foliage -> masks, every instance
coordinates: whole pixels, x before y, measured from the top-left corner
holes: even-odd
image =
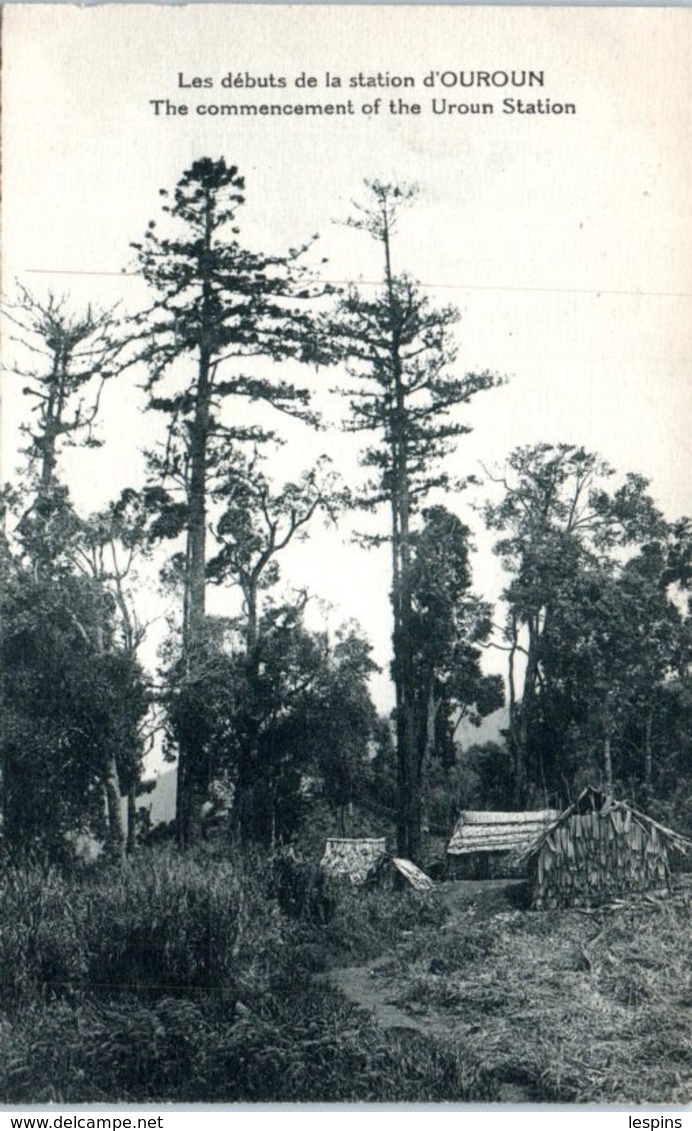
[[[375,722],[373,733],[372,756],[369,764],[367,777],[363,784],[367,799],[381,809],[395,813],[397,805],[397,758],[390,719],[381,715]]]
[[[453,484],[443,462],[454,450],[454,441],[470,430],[454,410],[469,403],[478,392],[492,388],[498,381],[488,372],[451,375],[457,352],[450,333],[459,316],[454,307],[434,308],[415,281],[393,269],[394,237],[404,208],[416,197],[415,187],[367,181],[368,199],[348,222],[369,234],[380,247],[383,259],[383,286],[372,296],[352,287],[341,301],[329,331],[347,364],[351,385],[343,391],[351,411],[345,427],[354,432],[376,434],[362,449],[361,462],[372,474],[357,504],[369,511],[386,504],[390,515],[390,532],[370,539],[376,543],[390,541],[392,550],[393,674],[396,705],[398,780],[398,852],[416,861],[420,854],[421,816],[421,777],[428,729],[416,699],[411,561],[414,516],[431,490],[448,488]]]
[[[276,811],[276,796],[293,793],[300,784],[300,771],[311,759],[301,747],[316,746],[326,738],[319,732],[325,727],[315,703],[317,682],[326,683],[323,674],[341,673],[345,709],[352,701],[356,685],[366,708],[365,724],[354,721],[352,738],[361,760],[367,737],[367,708],[371,710],[364,680],[374,666],[367,658],[367,646],[362,641],[363,661],[349,689],[345,663],[334,666],[326,639],[304,631],[301,618],[308,597],[305,592],[277,607],[270,594],[280,579],[280,555],[292,542],[305,539],[312,521],[320,511],[334,520],[338,502],[335,477],[324,456],[298,481],[273,489],[257,455],[243,468],[237,459],[229,476],[212,494],[224,506],[213,532],[221,549],[208,565],[208,575],[218,583],[238,584],[243,598],[243,613],[237,624],[244,651],[238,658],[233,724],[237,764],[234,775],[236,808],[241,839],[271,840],[291,829]],[[338,721],[332,708],[334,734],[326,745],[332,752],[332,780],[348,762],[344,748],[347,720]],[[305,717],[297,750],[293,735],[296,692],[310,696],[311,727]],[[276,758],[294,765],[284,771],[293,777],[295,786],[287,791],[285,783],[276,789]],[[341,637],[334,648],[334,659],[342,659],[348,644]],[[267,812],[259,812],[259,800]]]
[[[111,760],[128,760],[134,774],[141,751],[139,724],[149,702],[142,673],[133,657],[115,647],[105,647],[113,628],[107,595],[99,583],[79,576],[35,577],[24,568],[9,568],[0,604],[2,630],[0,641],[3,741],[3,840],[6,853],[38,853],[60,858],[69,853],[70,837],[80,832],[104,836],[105,808],[104,794]]]
[[[412,536],[411,583],[412,615],[411,621],[417,718],[419,729],[418,746],[426,763],[435,756],[448,766],[455,762],[454,731],[464,718],[478,725],[484,717],[503,705],[504,700],[501,677],[483,675],[481,667],[481,647],[487,643],[492,630],[491,606],[471,591],[470,531],[457,517],[440,505],[423,511],[424,526]]]
[[[404,933],[410,938],[420,939],[439,929],[448,917],[448,912],[435,893],[419,892],[405,885],[392,890],[386,888],[354,889],[344,882],[341,887],[337,905],[324,933],[324,941],[327,948],[346,963],[374,958],[399,944]]]
[[[511,757],[506,745],[495,742],[489,742],[479,745],[473,745],[464,753],[463,762],[474,783],[474,803],[467,806],[470,808],[504,811],[510,811],[515,787]]]
[[[444,1046],[390,1037],[328,988],[310,989],[307,983],[324,926],[316,921],[310,899],[285,918],[269,891],[273,885],[267,859],[248,855],[234,864],[200,852],[183,858],[166,852],[143,853],[135,863],[68,878],[54,869],[8,870],[3,881],[3,909],[7,917],[0,943],[0,966],[6,1012],[0,1027],[0,1094],[4,1102],[234,1102],[436,1099],[465,1098],[470,1082],[458,1057]],[[331,898],[346,907],[332,927],[335,946],[345,929],[360,954],[418,921],[426,901],[373,892],[361,903],[336,891]],[[301,868],[302,892],[316,891],[317,874]]]
[[[26,451],[31,469],[42,487],[47,488],[54,478],[59,449],[62,444],[94,446],[98,443],[93,432],[104,382],[121,372],[124,364],[122,356],[128,338],[117,324],[114,310],[101,311],[91,306],[81,313],[70,311],[67,296],[59,297],[51,293],[43,300],[20,285],[15,303],[5,303],[2,313],[9,326],[8,337],[19,359],[7,369],[24,382],[23,394],[32,398],[33,425],[25,424],[20,428],[29,441]]]
[[[348,1005],[335,995],[324,992],[293,996],[249,1016],[224,1017],[194,1001],[165,998],[149,1005],[131,999],[114,1004],[56,1005],[27,1011],[21,1018],[0,1028],[0,1093],[6,1102],[112,1103],[116,1102],[239,1103],[447,1102],[490,1098],[453,1047],[405,1033],[390,1035],[372,1023],[367,1014]]]
[[[153,292],[152,307],[137,317],[141,359],[148,368],[149,408],[165,415],[167,436],[163,450],[150,453],[149,506],[159,507],[158,529],[168,536],[185,535],[186,549],[182,559],[182,660],[190,688],[197,686],[204,663],[209,493],[214,482],[226,482],[237,461],[237,443],[247,440],[262,444],[274,435],[261,424],[242,425],[222,410],[240,401],[262,404],[310,420],[308,391],[284,381],[272,363],[303,356],[311,319],[300,306],[309,295],[299,266],[300,250],[281,256],[253,252],[239,243],[236,214],[244,202],[244,181],[237,168],[222,159],[200,158],[183,173],[171,197],[162,189],[170,234],[160,235],[155,221],[150,222],[143,239],[135,245],[138,270]],[[195,812],[205,787],[205,761],[192,726],[188,726],[179,749],[177,807],[179,841],[186,844],[195,836]],[[180,361],[192,364],[186,382],[180,382]],[[258,374],[256,360],[261,359],[272,375]]]
[[[506,639],[509,661],[510,724],[508,737],[515,782],[514,802],[524,803],[539,791],[559,797],[564,789],[602,778],[609,791],[616,780],[629,781],[635,776],[650,789],[652,778],[652,729],[666,681],[689,662],[686,625],[669,586],[682,575],[681,527],[670,528],[652,502],[645,479],[632,473],[613,488],[615,471],[595,455],[575,446],[541,444],[515,450],[509,458],[501,502],[486,508],[486,523],[501,535],[495,547],[508,573]],[[640,746],[639,767],[633,771],[630,742]]]
[[[601,911],[596,917],[576,912],[528,913],[513,909],[507,901],[484,908],[479,897],[458,898],[457,913],[445,929],[409,940],[376,972],[379,992],[410,1013],[424,1030],[444,1030],[465,1061],[467,1073],[484,1080],[496,1098],[515,1102],[667,1104],[690,1102],[689,1067],[692,1062],[692,1043],[689,1038],[690,984],[688,930],[691,903],[689,891],[684,887],[666,903],[636,901]]]
[[[589,915],[575,912],[521,913],[499,888],[464,897],[463,884],[430,894],[334,887],[330,917],[324,923],[306,906],[286,917],[272,895],[267,858],[257,854],[230,861],[200,849],[184,857],[168,852],[143,853],[134,864],[67,876],[54,869],[8,869],[3,879],[4,928],[0,941],[4,1012],[0,1024],[0,1095],[4,1103],[225,1102],[565,1102],[666,1104],[689,1102],[690,1034],[689,890],[683,887],[666,902],[639,901]],[[381,1028],[377,1015],[353,1005],[329,985],[329,964],[346,963],[352,975],[361,974],[372,1000],[393,1002],[406,1020],[397,1028]],[[304,893],[314,890],[315,873],[301,865],[299,886]]]
[[[275,894],[281,911],[289,918],[318,925],[325,925],[333,916],[336,903],[337,889],[321,867],[317,864],[297,858],[292,850],[277,853],[273,861],[272,870],[272,893]]]
[[[89,307],[79,315],[70,312],[67,301],[50,294],[42,301],[21,287],[17,303],[3,307],[18,360],[7,368],[27,382],[22,392],[33,399],[32,422],[20,428],[28,439],[25,470],[16,489],[3,489],[3,509],[17,521],[3,542],[1,560],[5,588],[0,606],[0,647],[3,653],[2,712],[7,739],[3,751],[3,808],[5,847],[10,853],[39,851],[60,858],[81,831],[104,837],[110,854],[120,856],[125,843],[119,791],[134,788],[141,774],[142,744],[138,726],[147,709],[148,695],[143,675],[134,658],[141,636],[124,582],[130,566],[119,564],[115,537],[127,541],[130,564],[138,541],[115,516],[115,508],[86,520],[79,516],[59,475],[59,458],[64,446],[98,446],[95,434],[103,385],[126,369],[129,335],[113,314]],[[104,568],[105,544],[109,546],[112,568]]]
[[[165,995],[191,995],[202,990],[223,992],[225,1002],[232,1003],[239,994],[264,993],[273,983],[278,969],[291,966],[292,932],[283,923],[277,906],[265,896],[269,883],[266,859],[247,857],[236,865],[209,855],[179,859],[172,851],[152,850],[119,867],[104,865],[85,874],[66,875],[56,870],[35,867],[8,869],[2,880],[5,927],[0,944],[0,964],[5,1002],[21,1004],[33,999],[78,998],[85,994],[98,997],[135,993],[147,1001]]]
[[[268,893],[273,883],[266,858],[249,856],[233,864],[199,852],[196,859],[162,852],[141,855],[135,863],[71,877],[38,868],[7,871],[3,883],[3,908],[7,918],[0,944],[0,966],[6,1013],[0,1032],[3,1065],[0,1091],[5,1102],[165,1100],[171,1102],[318,1100],[418,1097],[448,1098],[465,1093],[463,1068],[453,1054],[435,1046],[424,1052],[393,1043],[363,1015],[326,990],[305,991],[323,926],[315,920],[312,897],[286,919]],[[345,918],[334,922],[334,940],[348,927],[351,941],[389,934],[420,919],[421,902],[372,892],[363,908],[346,896]],[[302,868],[302,892],[316,891],[317,875]]]
[[[186,740],[187,730],[193,732],[206,785],[215,780],[229,780],[242,807],[242,839],[268,845],[293,838],[314,795],[323,795],[336,810],[350,801],[365,768],[375,715],[366,681],[374,666],[369,645],[354,626],[343,626],[332,641],[325,633],[309,631],[304,622],[300,605],[266,603],[258,622],[250,665],[242,622],[217,623],[218,633],[212,637],[213,621],[209,621],[204,665],[195,684],[189,682],[179,664],[169,673],[166,704],[172,741],[178,745]]]

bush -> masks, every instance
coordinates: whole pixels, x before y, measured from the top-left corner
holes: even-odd
[[[291,851],[278,854],[274,859],[272,870],[272,892],[276,895],[281,911],[292,919],[322,925],[330,921],[334,914],[337,900],[337,888],[318,864],[298,860]]]
[[[435,892],[426,893],[410,888],[398,890],[353,888],[341,884],[334,913],[324,933],[325,943],[331,951],[348,959],[369,959],[398,946],[404,937],[425,935],[431,928],[438,929],[447,919],[449,912]]]
[[[576,912],[527,913],[485,905],[480,899],[451,914],[437,892],[326,889],[314,869],[300,865],[277,887],[266,857],[259,855],[229,862],[203,849],[183,858],[159,849],[120,869],[102,866],[79,878],[37,868],[7,872],[2,881],[5,928],[0,938],[0,969],[6,1012],[0,1019],[0,1101],[11,1103],[81,1102],[485,1102],[513,1096],[543,1102],[689,1103],[692,1055],[689,1021],[692,992],[689,934],[692,892],[684,887],[668,900],[635,902],[592,916]],[[395,1003],[412,1017],[411,1027],[382,1029],[373,1016],[348,1003],[313,972],[325,969],[327,956],[349,965],[364,961],[365,1001]],[[320,921],[323,894],[333,901],[329,922]]]

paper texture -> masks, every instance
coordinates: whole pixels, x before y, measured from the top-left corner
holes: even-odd
[[[621,472],[637,471],[650,480],[655,501],[670,519],[690,511],[690,299],[692,295],[692,67],[692,12],[662,8],[509,8],[192,5],[183,6],[8,4],[3,11],[2,130],[2,287],[10,301],[18,284],[38,294],[67,294],[71,302],[136,311],[147,296],[130,247],[161,214],[159,189],[172,190],[184,170],[202,156],[236,163],[247,184],[241,235],[246,244],[278,253],[320,236],[310,255],[329,285],[377,283],[382,276],[377,247],[345,223],[366,179],[417,183],[421,194],[397,236],[395,268],[418,278],[434,303],[452,303],[462,311],[457,335],[460,368],[507,375],[508,383],[474,401],[452,471],[466,477],[500,465],[514,446],[540,442],[577,444],[599,453]],[[373,684],[379,707],[391,709],[388,551],[370,556],[343,537],[344,530],[323,532],[289,559],[285,577],[309,584],[334,624],[353,616],[372,638],[382,671]],[[151,443],[152,416],[142,413],[141,377],[104,390],[100,451],[65,453],[62,465],[77,506],[101,507],[124,482],[142,482],[141,449]],[[292,474],[320,451],[327,451],[346,478],[359,476],[355,443],[337,430],[306,440],[290,432],[278,464]],[[0,479],[14,476],[27,407],[20,383],[3,380]],[[488,536],[480,534],[474,585],[496,599],[504,582]],[[329,373],[315,377],[319,406],[336,418]]]

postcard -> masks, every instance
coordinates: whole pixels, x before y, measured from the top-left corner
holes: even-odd
[[[689,9],[298,5],[8,5],[2,23],[2,667],[3,1022],[3,1104],[396,1104],[678,1106],[692,1102],[689,974],[685,949],[692,904],[685,863],[692,848],[690,670],[690,390],[692,17]]]

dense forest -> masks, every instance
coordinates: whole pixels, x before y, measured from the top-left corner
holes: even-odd
[[[595,452],[559,441],[518,447],[486,471],[484,507],[464,506],[470,475],[464,464],[465,407],[477,396],[502,397],[503,375],[459,370],[456,308],[434,305],[401,266],[400,218],[416,201],[413,186],[369,182],[349,218],[354,240],[374,240],[382,263],[380,285],[330,284],[314,269],[311,244],[285,252],[251,249],[242,243],[243,176],[232,164],[205,158],[191,164],[131,251],[150,298],[147,306],[124,317],[118,310],[73,309],[68,298],[19,289],[4,307],[5,381],[21,382],[26,403],[21,474],[3,489],[4,531],[1,549],[2,846],[5,856],[65,860],[86,833],[114,860],[134,851],[148,830],[137,810],[148,784],[146,755],[160,746],[177,772],[176,838],[181,849],[190,846],[220,814],[234,844],[276,846],[294,841],[317,807],[332,814],[334,829],[345,831],[353,806],[392,817],[399,855],[422,861],[424,828],[448,829],[462,807],[518,809],[566,804],[588,781],[623,794],[684,830],[692,829],[690,725],[690,520],[662,515],[646,480],[631,469],[615,470]],[[282,586],[282,555],[321,526],[358,510],[362,515],[362,545],[390,548],[391,671],[394,710],[378,715],[368,683],[375,666],[366,632],[354,622],[317,630],[305,610],[315,594]],[[150,417],[151,444],[128,483],[115,484],[109,505],[85,514],[74,505],[62,468],[65,449],[80,446],[82,475],[89,477],[89,450],[109,437],[100,404],[103,387],[118,382]],[[330,386],[342,427],[359,445],[364,477],[358,485],[343,483],[327,455],[331,440],[314,403]],[[140,658],[150,625],[141,571],[155,572],[171,613],[155,671]],[[506,580],[495,609],[472,578],[474,537],[492,537]],[[305,467],[291,482],[278,477],[285,418],[300,422]],[[478,722],[504,707],[498,740],[461,749],[460,721]],[[226,614],[207,611],[211,587],[226,600]]]

